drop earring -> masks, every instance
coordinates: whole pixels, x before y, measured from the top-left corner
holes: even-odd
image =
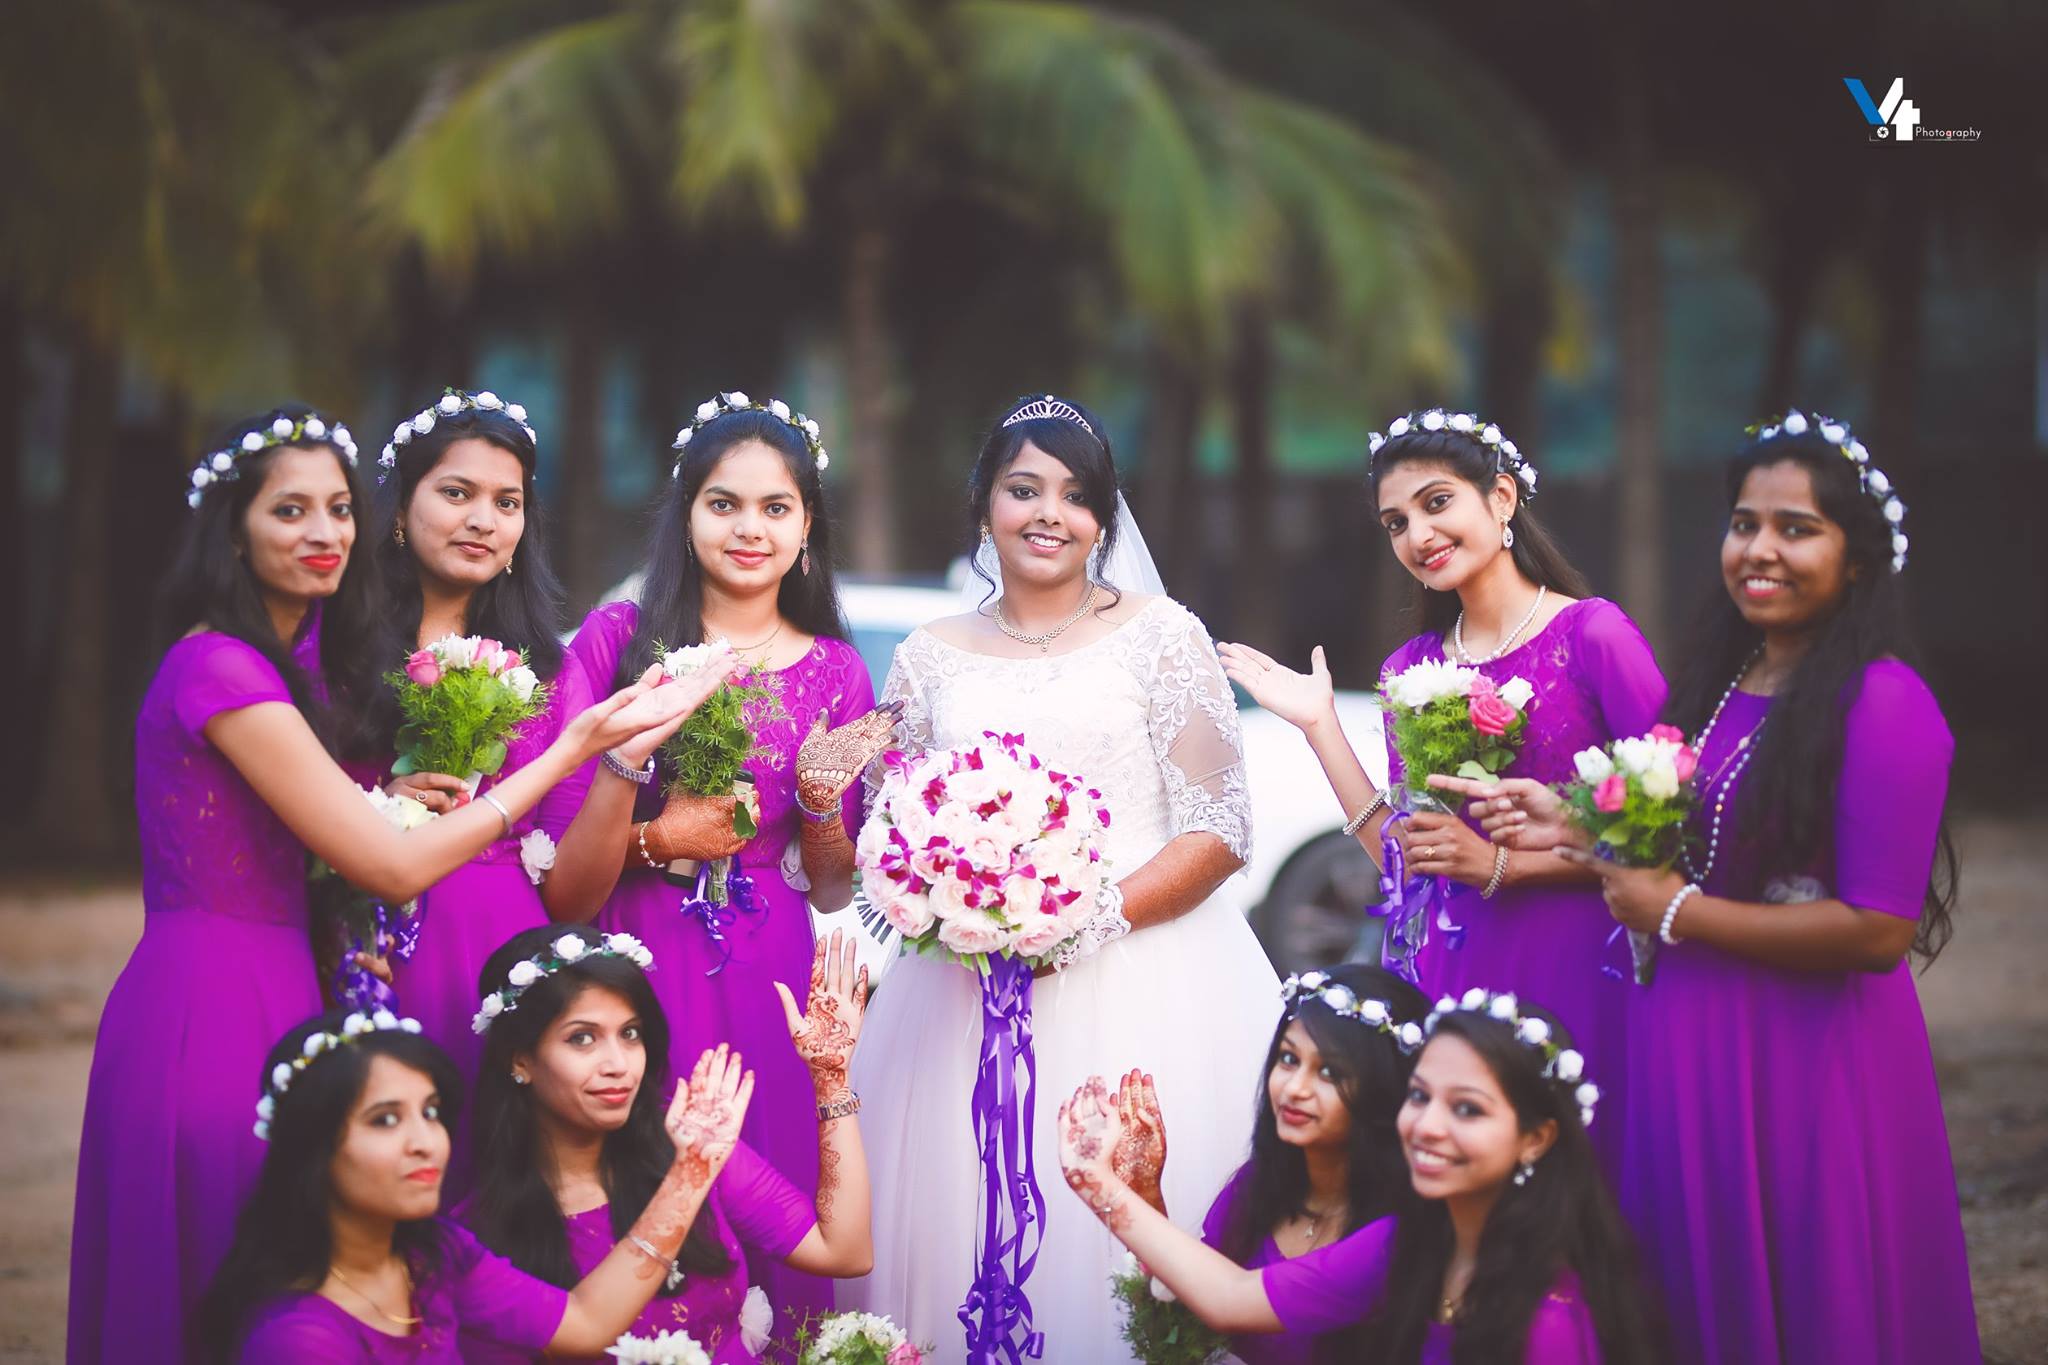
[[[1502,545],[1504,549],[1512,549],[1515,543],[1515,535],[1510,523],[1503,521],[1502,526]]]
[[[803,575],[808,576],[811,572],[811,560],[808,548],[807,536],[800,547],[800,568]]]
[[[406,538],[402,524],[394,526],[394,540],[396,544],[402,547],[406,544]]]
[[[1530,1162],[1524,1162],[1513,1176],[1513,1183],[1519,1187],[1526,1186],[1533,1177],[1535,1170],[1534,1164]]]
[[[505,576],[509,577],[513,576],[513,559],[509,558],[504,570]]]

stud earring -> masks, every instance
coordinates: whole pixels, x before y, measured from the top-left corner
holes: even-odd
[[[1535,1170],[1534,1163],[1524,1162],[1513,1176],[1513,1183],[1519,1187],[1526,1186],[1533,1177]]]
[[[1502,525],[1502,544],[1504,549],[1512,549],[1515,543],[1515,535],[1511,525],[1504,521]]]
[[[510,1077],[516,1085],[523,1086],[527,1085],[529,1081],[528,1077],[521,1073],[517,1072],[513,1072]]]

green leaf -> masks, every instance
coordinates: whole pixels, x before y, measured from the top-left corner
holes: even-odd
[[[736,801],[734,811],[734,834],[744,838],[753,838],[759,831],[759,827],[747,805]]]
[[[475,770],[486,775],[496,774],[502,767],[507,757],[508,752],[506,744],[501,740],[492,740],[479,751],[477,765]]]
[[[1485,766],[1483,757],[1479,762],[1468,760],[1459,764],[1455,771],[1456,776],[1470,780],[1485,781],[1489,780],[1493,771]]]
[[[410,752],[399,755],[393,764],[391,771],[394,776],[404,776],[419,771]]]

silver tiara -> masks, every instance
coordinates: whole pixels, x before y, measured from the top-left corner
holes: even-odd
[[[1076,424],[1093,436],[1093,428],[1076,408],[1048,393],[1042,399],[1034,400],[1024,405],[1003,420],[1001,427],[1006,428],[1024,421],[1050,418],[1067,421]]]

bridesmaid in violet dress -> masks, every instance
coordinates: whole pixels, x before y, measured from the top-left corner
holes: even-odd
[[[754,1084],[738,1056],[706,1055],[676,1094],[663,1121],[674,1144],[642,1213],[577,1282],[564,1288],[536,1279],[489,1252],[458,1224],[437,1215],[460,1081],[447,1054],[420,1033],[419,1022],[378,1010],[374,1015],[329,1013],[290,1029],[262,1062],[258,1131],[270,1141],[253,1193],[236,1222],[234,1239],[198,1310],[195,1344],[201,1359],[250,1365],[309,1362],[337,1365],[461,1365],[463,1335],[538,1353],[593,1356],[617,1340],[663,1280],[659,1265],[673,1259],[729,1157]],[[612,940],[586,946],[588,956],[637,952],[639,946]]]
[[[521,729],[499,772],[480,781],[484,792],[507,780],[552,743],[564,722],[589,704],[592,688],[562,647],[562,588],[550,564],[536,479],[537,439],[523,408],[492,393],[452,391],[401,425],[379,461],[375,547],[384,593],[378,663],[395,669],[409,653],[447,635],[482,635],[514,649],[551,688],[546,709]],[[610,883],[577,854],[591,843],[565,837],[592,781],[592,764],[559,783],[501,838],[427,891],[419,900],[417,948],[407,959],[391,963],[399,1003],[455,1059],[466,1086],[473,1086],[480,1043],[469,1028],[483,961],[512,935],[555,919],[589,919]],[[418,773],[389,781],[387,790],[416,797],[442,812],[470,798],[461,775]],[[372,714],[385,769],[401,719],[393,689],[379,688]]]
[[[1942,818],[1954,742],[1934,696],[1903,655],[1904,506],[1844,424],[1796,413],[1762,430],[1734,462],[1720,579],[1696,640],[1696,662],[1677,675],[1668,719],[1699,738],[1700,848],[1679,873],[1598,867],[1616,920],[1663,939],[1655,985],[1632,999],[1632,1078],[1620,1193],[1665,1292],[1677,1361],[1756,1365],[1827,1362],[1885,1365],[1978,1360],[1979,1348],[1953,1165],[1911,962],[1929,960],[1949,938],[1955,867]],[[1512,781],[1483,804],[1500,837],[1542,846],[1568,838],[1551,795]]]
[[[656,659],[655,651],[724,638],[777,689],[779,714],[753,718],[758,751],[749,768],[758,802],[758,834],[747,840],[733,834],[733,798],[661,797],[653,773],[641,792],[608,772],[593,785],[572,837],[588,828],[607,843],[600,863],[618,876],[597,923],[645,940],[661,966],[652,979],[682,1056],[727,1041],[755,1060],[760,1088],[744,1135],[748,1144],[809,1198],[818,1188],[817,1103],[808,1074],[789,1048],[774,989],[777,982],[802,996],[810,976],[814,938],[805,899],[830,912],[849,903],[862,793],[855,778],[890,739],[895,712],[876,709],[867,667],[847,639],[831,565],[831,528],[822,476],[827,462],[815,426],[777,400],[763,405],[734,392],[707,401],[679,436],[675,473],[657,511],[639,600],[602,605],[588,617],[570,648],[597,687],[637,674]],[[715,922],[683,910],[691,889],[664,874],[669,860],[726,857],[751,884],[758,908],[720,912]],[[829,1282],[791,1270],[771,1255],[751,1259],[752,1284],[764,1285],[786,1328],[832,1305]]]
[[[330,719],[291,652],[312,603],[325,600],[321,645],[327,689],[339,702],[359,697],[369,594],[363,567],[350,568],[360,490],[347,428],[298,406],[240,425],[193,473],[193,514],[164,590],[164,619],[173,639],[142,702],[136,730],[137,810],[143,856],[144,933],[104,1007],[88,1090],[74,1207],[67,1353],[71,1362],[178,1360],[188,1310],[229,1244],[232,1220],[260,1161],[247,1104],[266,1040],[320,1007],[305,901],[305,858],[309,848],[355,882],[401,902],[464,863],[591,754],[651,729],[656,743],[710,690],[705,683],[629,691],[575,718],[551,747],[486,803],[402,833],[380,819],[321,743]]]
[[[1666,691],[1651,649],[1632,620],[1615,603],[1594,597],[1526,505],[1535,492],[1536,468],[1498,429],[1467,415],[1433,412],[1399,419],[1387,438],[1373,437],[1370,475],[1380,521],[1402,566],[1418,581],[1424,630],[1387,658],[1382,678],[1424,661],[1470,666],[1499,685],[1520,677],[1533,687],[1524,742],[1508,773],[1540,782],[1569,780],[1575,751],[1650,730]],[[1629,958],[1588,874],[1547,852],[1494,847],[1456,815],[1421,811],[1393,824],[1410,873],[1446,878],[1441,912],[1427,915],[1428,939],[1414,963],[1425,993],[1461,993],[1472,986],[1519,992],[1542,1002],[1602,1053],[1617,1101],[1625,1065]],[[1368,852],[1381,861],[1385,804],[1339,729],[1329,674],[1318,650],[1309,675],[1297,674],[1243,645],[1221,646],[1227,672],[1260,703],[1303,729]],[[1397,788],[1403,775],[1389,727],[1390,783]],[[1598,1135],[1603,1156],[1613,1158],[1618,1135],[1611,1129]]]

